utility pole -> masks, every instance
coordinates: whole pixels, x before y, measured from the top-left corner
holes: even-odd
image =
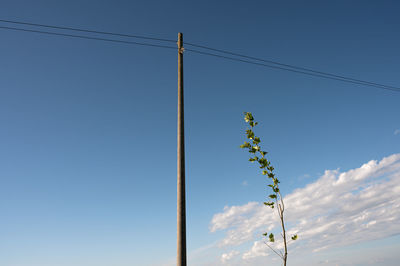
[[[187,266],[186,257],[186,212],[185,189],[185,160],[184,137],[184,108],[183,85],[183,38],[182,33],[178,33],[178,94],[177,139],[177,266]]]

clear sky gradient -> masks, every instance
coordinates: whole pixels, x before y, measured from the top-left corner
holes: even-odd
[[[177,51],[171,50],[19,32],[0,29],[0,266],[93,266],[174,265],[176,251],[176,141]],[[399,185],[398,154],[400,150],[400,92],[396,92],[313,77],[195,54],[188,51],[184,54],[187,200],[187,244],[190,265],[217,265],[221,263],[244,265],[279,264],[272,255],[261,255],[252,261],[242,258],[249,248],[261,238],[256,227],[251,239],[244,243],[233,243],[233,249],[220,245],[227,233],[218,224],[218,217],[234,206],[246,212],[248,216],[232,216],[232,220],[266,218],[256,208],[266,197],[265,181],[254,166],[247,162],[247,154],[238,147],[245,140],[243,111],[251,111],[260,123],[257,131],[282,183],[282,190],[289,200],[305,191],[309,183],[330,185],[325,170],[337,170],[337,177],[376,159],[362,186],[370,187],[370,179],[379,174],[385,184]],[[0,19],[14,20],[174,39],[182,32],[185,41],[286,63],[399,87],[400,48],[400,4],[396,1],[92,1],[38,1],[2,0]],[[365,265],[362,260],[348,259],[353,254],[367,259],[373,265],[395,265],[400,247],[399,226],[385,230],[373,227],[371,237],[341,243],[348,235],[335,235],[336,244],[314,253],[305,240],[299,239],[298,266],[322,263],[330,265]],[[236,255],[236,262],[222,261],[222,254]],[[293,210],[293,223],[304,215]],[[349,174],[348,181],[360,179]],[[212,230],[214,225],[222,230]],[[12,26],[1,22],[0,26]]]

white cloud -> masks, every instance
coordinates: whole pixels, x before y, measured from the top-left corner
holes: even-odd
[[[232,252],[222,254],[221,258],[221,262],[223,263],[227,263],[228,262],[232,259],[239,254],[240,254],[240,252],[235,250],[230,251]]]
[[[234,206],[230,207],[226,206],[224,208],[224,212],[222,213],[217,214],[212,218],[210,230],[211,232],[215,232],[217,230],[221,230],[233,225],[233,224],[242,222],[242,220],[246,219],[244,215],[253,212],[257,207],[258,203],[256,202],[250,202],[245,205],[241,206]]]
[[[290,250],[311,250],[315,252],[323,250],[386,237],[400,233],[400,168],[400,154],[395,154],[378,161],[373,160],[358,168],[343,172],[336,170],[328,170],[316,181],[302,188],[296,190],[284,198],[286,209],[286,221],[289,234],[299,233],[299,240],[291,243]],[[210,231],[226,230],[225,238],[220,241],[220,246],[251,246],[241,253],[243,261],[272,254],[261,240],[260,233],[278,230],[279,226],[276,213],[261,203],[250,202],[241,206],[226,206],[222,212],[214,215],[210,227]],[[278,248],[282,243],[278,241]],[[239,255],[235,250],[235,256]]]
[[[259,257],[263,257],[268,255],[268,251],[263,241],[255,241],[253,244],[253,245],[249,251],[244,253],[242,257],[245,260],[254,258]]]
[[[394,131],[394,135],[396,135],[400,134],[400,129],[397,129]]]

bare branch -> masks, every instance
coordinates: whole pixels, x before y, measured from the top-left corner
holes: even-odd
[[[282,196],[279,190],[278,194],[279,193],[280,200],[282,205],[282,212],[283,212],[285,208],[284,205]]]
[[[274,249],[264,241],[264,245],[265,244],[275,253],[280,257],[283,259],[283,256],[281,252],[282,251],[279,251],[281,254],[280,254]]]

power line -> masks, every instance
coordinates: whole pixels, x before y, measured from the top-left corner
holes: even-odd
[[[221,53],[258,61],[273,64],[284,67],[286,68],[280,68],[276,67],[276,68],[284,70],[288,70],[287,68],[291,68],[300,71],[294,71],[292,72],[307,74],[303,72],[308,72],[317,74],[319,78],[320,77],[327,76],[334,78],[338,80],[347,80],[355,82],[370,86],[375,85],[380,87],[384,87],[390,90],[400,90],[400,88],[388,85],[385,85],[373,82],[366,81],[344,76],[316,70],[308,68],[300,67],[288,64],[281,63],[276,61],[268,60],[260,58],[250,56],[236,53],[228,51],[197,44],[185,42],[185,44],[195,47],[209,50]],[[185,49],[188,50],[190,49]],[[207,54],[210,55],[212,54]]]
[[[176,43],[176,40],[167,39],[150,37],[146,36],[135,35],[119,33],[101,31],[84,29],[80,28],[76,28],[60,26],[41,24],[25,22],[9,20],[6,20],[0,19],[0,22],[12,23],[13,24],[26,25],[30,26],[43,27],[55,29],[59,29],[66,30],[82,32],[100,34],[116,36],[134,38],[151,40],[169,42]]]
[[[161,48],[172,49],[176,50],[177,48],[175,47],[163,45],[156,44],[144,43],[132,41],[128,41],[112,39],[103,38],[97,37],[93,37],[81,35],[77,35],[62,33],[43,31],[28,29],[9,27],[4,26],[0,26],[0,29],[14,30],[17,31],[30,32],[42,34],[53,35],[68,37],[78,38],[83,39],[87,39],[100,41],[104,41],[118,43],[130,44],[134,45],[147,46]]]
[[[214,48],[189,42],[185,42],[184,44],[195,47],[233,56],[233,57],[186,48],[185,50],[194,53],[216,57],[244,63],[256,65],[271,68],[317,77],[340,81],[355,84],[367,86],[400,92],[400,88],[388,85],[356,79],[349,77],[297,66],[292,65],[270,60],[255,57],[224,50]],[[6,26],[0,26],[0,29],[3,29],[43,34],[77,38],[111,42],[137,45],[171,49],[176,49],[176,47],[158,44],[146,43],[141,42],[120,40],[105,38],[54,32],[30,29],[10,27]],[[175,43],[175,40],[150,37],[144,36],[127,34],[99,31],[77,28],[59,26],[33,23],[0,19],[1,22],[40,27],[83,32],[131,38],[136,38],[157,41],[161,41]]]
[[[271,68],[302,74],[323,78],[345,82],[354,84],[367,86],[384,89],[393,91],[398,92],[400,92],[400,88],[388,86],[382,84],[374,83],[369,83],[361,81],[354,81],[350,79],[332,77],[324,75],[307,72],[294,69],[286,68],[278,66],[270,65],[263,63],[259,63],[247,60],[230,57],[211,53],[186,48],[185,51],[187,51],[199,54],[211,56],[219,58],[228,59],[228,60],[241,62],[256,65]]]

